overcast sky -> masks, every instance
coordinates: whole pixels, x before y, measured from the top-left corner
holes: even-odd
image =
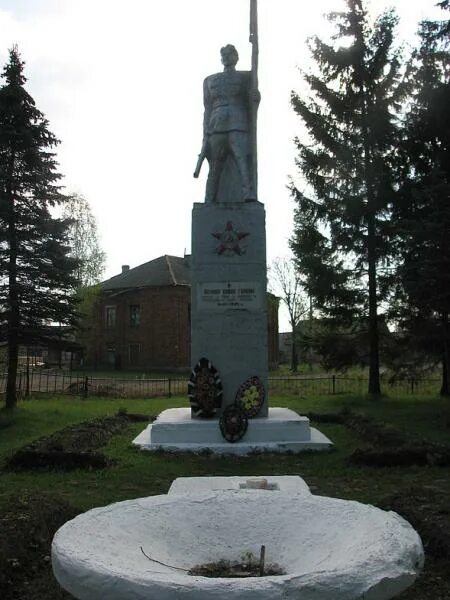
[[[249,69],[251,49],[248,39],[249,0],[0,0],[0,63],[5,64],[8,49],[16,42],[26,64],[27,88],[50,122],[50,129],[62,141],[57,152],[66,190],[82,193],[88,200],[97,219],[102,246],[108,256],[105,277],[117,274],[124,263],[133,267],[164,254],[182,255],[189,252],[192,203],[203,201],[207,163],[197,181],[192,176],[202,140],[202,82],[205,76],[221,70],[219,49],[226,43],[234,43],[240,54],[239,69]],[[305,40],[311,35],[325,36],[330,29],[323,13],[343,8],[341,0],[259,0],[260,67],[259,78],[262,97],[258,121],[259,155],[259,199],[266,205],[268,263],[275,257],[289,254],[287,240],[291,236],[293,204],[286,189],[289,175],[295,174],[293,137],[299,130],[299,124],[289,105],[290,90],[300,87],[297,65],[306,66],[309,61]],[[443,12],[433,7],[437,0],[372,0],[369,4],[375,14],[390,6],[395,7],[401,19],[398,38],[412,43],[419,20],[427,16],[440,18]]]

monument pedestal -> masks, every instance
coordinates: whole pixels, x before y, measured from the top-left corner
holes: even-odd
[[[234,403],[239,386],[251,377],[257,376],[267,391],[268,373],[266,261],[265,226],[265,210],[261,202],[235,203],[194,204],[192,216],[191,313],[191,358],[193,365],[203,357],[207,358],[219,372],[223,389],[222,408]],[[267,392],[258,416],[268,416]]]
[[[199,405],[197,384],[201,392],[204,382],[191,384],[192,411],[188,408],[169,409],[162,412],[154,423],[148,426],[132,443],[143,449],[152,450],[159,449],[176,452],[200,452],[207,451],[220,454],[246,454],[256,452],[299,452],[312,449],[323,450],[332,447],[332,442],[317,430],[310,427],[309,420],[288,409],[282,408],[268,408],[267,390],[268,386],[267,310],[265,222],[265,212],[262,203],[248,202],[194,204],[192,219],[191,300],[191,358],[193,366],[204,357],[217,369],[222,391],[221,407],[214,418],[192,418]],[[246,388],[247,382],[255,378],[264,389],[264,401],[256,415],[248,419],[248,428],[240,440],[233,443],[227,442],[222,435],[218,417],[224,408],[235,403],[238,391]]]
[[[257,417],[250,419],[247,432],[239,442],[229,443],[224,440],[221,434],[217,418],[211,419],[192,419],[188,408],[167,409],[160,414],[155,422],[151,424],[132,442],[144,450],[164,450],[174,452],[190,452],[199,453],[205,451],[220,454],[235,454],[242,455],[258,452],[301,452],[305,450],[325,450],[331,448],[332,442],[318,430],[311,428],[307,417],[301,416],[289,409],[275,407],[269,409],[268,417]]]

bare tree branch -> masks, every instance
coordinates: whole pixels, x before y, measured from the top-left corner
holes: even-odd
[[[296,372],[298,365],[298,360],[296,340],[299,324],[302,319],[308,312],[308,303],[303,291],[299,274],[296,270],[292,260],[285,257],[279,257],[274,260],[269,270],[269,275],[271,283],[271,287],[280,298],[287,308],[292,334],[292,346],[291,369]]]

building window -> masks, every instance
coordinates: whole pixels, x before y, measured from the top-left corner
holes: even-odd
[[[130,327],[138,327],[140,324],[140,306],[138,305],[130,305],[129,308],[129,323]]]
[[[105,356],[106,364],[111,367],[115,367],[116,361],[116,349],[114,344],[107,344],[106,348],[106,352]]]
[[[130,343],[129,346],[129,362],[130,366],[138,366],[140,362],[140,356],[141,344],[137,343]]]
[[[106,328],[110,329],[115,328],[116,324],[116,306],[106,306],[105,309],[105,324]]]

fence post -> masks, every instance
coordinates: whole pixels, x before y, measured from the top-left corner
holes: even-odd
[[[335,395],[336,391],[336,377],[333,373],[332,380],[332,394]]]
[[[172,395],[171,390],[171,379],[169,376],[168,381],[168,396],[170,399]]]
[[[414,392],[414,378],[412,378],[411,381],[411,393],[413,396]]]
[[[87,398],[88,396],[88,376],[85,377],[84,386],[84,391],[83,389],[84,395],[83,393],[84,398]]]

